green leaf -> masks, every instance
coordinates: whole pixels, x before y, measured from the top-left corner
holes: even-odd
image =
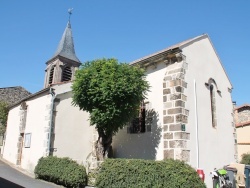
[[[112,135],[116,134],[120,128],[121,128],[134,117],[136,116],[139,104],[144,99],[145,95],[149,88],[149,84],[145,79],[145,71],[138,67],[129,65],[125,63],[120,63],[115,59],[99,59],[87,62],[82,65],[81,69],[76,72],[75,80],[74,80],[72,88],[73,92],[73,105],[78,106],[82,110],[84,110],[90,113],[90,119],[91,125],[95,125],[97,129],[107,134]]]

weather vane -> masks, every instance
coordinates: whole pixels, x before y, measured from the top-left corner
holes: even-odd
[[[69,16],[69,20],[70,22],[70,18],[72,13],[73,8],[69,8],[68,10]]]

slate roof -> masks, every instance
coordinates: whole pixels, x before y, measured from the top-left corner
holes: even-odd
[[[56,51],[52,58],[50,59],[53,59],[57,57],[57,56],[61,56],[66,58],[77,62],[80,63],[80,61],[77,57],[75,53],[73,38],[71,26],[70,22],[68,22],[64,32],[58,46]]]
[[[31,95],[31,93],[22,87],[21,86],[17,86],[15,87],[10,87],[0,88],[0,101],[4,101],[8,103],[10,105],[11,105],[24,98]]]

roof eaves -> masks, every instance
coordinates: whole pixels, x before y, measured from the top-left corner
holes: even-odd
[[[59,82],[48,85],[50,86],[61,85],[69,83],[73,83],[74,82],[70,80],[70,81]]]
[[[18,105],[24,101],[28,100],[34,97],[38,96],[38,95],[50,90],[50,87],[43,89],[39,91],[24,98],[9,106],[9,109],[14,107]]]
[[[171,46],[157,52],[141,58],[131,62],[132,63],[128,63],[131,65],[140,64],[142,63],[143,65],[143,62],[150,59],[150,58],[154,58],[158,56],[159,56],[173,52],[176,52],[178,50],[182,50],[179,48],[187,45],[188,45],[193,42],[200,39],[201,38],[207,37],[208,36],[207,34],[203,34],[203,35],[198,36],[184,41]]]
[[[83,64],[79,61],[81,60],[78,61],[71,59],[68,58],[60,55],[57,55],[53,57],[45,63],[47,64],[47,65],[51,62],[58,58],[58,59],[63,58],[64,58],[68,60],[72,61],[79,64],[79,65]]]
[[[246,121],[248,122],[239,123],[235,125],[236,128],[241,127],[247,126],[250,125],[250,121]]]

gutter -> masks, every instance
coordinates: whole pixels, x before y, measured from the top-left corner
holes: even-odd
[[[54,108],[55,100],[58,95],[61,95],[72,91],[70,90],[66,91],[62,93],[57,94],[53,91],[56,89],[50,88],[49,92],[51,95],[52,96],[51,101],[51,107],[50,116],[49,131],[48,139],[47,148],[48,152],[47,150],[46,155],[47,156],[51,155],[51,139],[52,129],[53,123],[53,119],[54,115],[53,117]]]
[[[50,116],[49,131],[48,139],[47,148],[46,156],[49,156],[51,153],[51,136],[52,130],[53,120],[54,104],[55,99],[57,95],[55,93],[53,88],[50,88],[49,92],[51,95],[52,96],[51,101],[51,107]]]
[[[9,110],[10,109],[20,104],[24,101],[26,101],[30,99],[39,95],[40,94],[41,94],[50,90],[50,88],[47,88],[43,89],[39,91],[24,98],[9,106]]]
[[[197,162],[196,166],[198,170],[199,168],[199,141],[198,126],[198,120],[197,105],[197,96],[196,85],[196,81],[194,78],[194,101],[195,105],[194,103],[195,107],[195,119],[196,135],[196,152]]]

